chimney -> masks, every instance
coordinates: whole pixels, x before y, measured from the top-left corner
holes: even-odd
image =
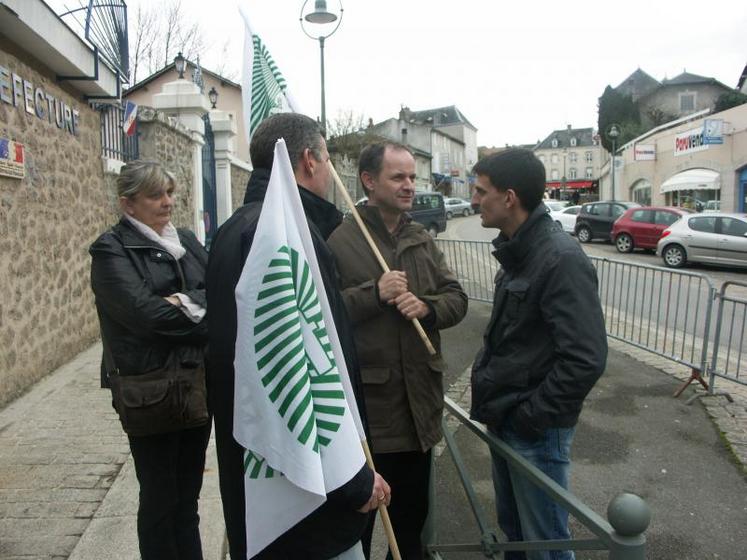
[[[571,124],[568,124],[567,127],[567,132],[570,134],[572,130],[572,128]]]
[[[408,129],[406,128],[402,128],[401,131],[401,143],[406,146],[407,146],[407,139]]]

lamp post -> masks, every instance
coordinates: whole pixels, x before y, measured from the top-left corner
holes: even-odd
[[[608,126],[607,132],[607,136],[612,142],[611,172],[611,200],[615,201],[615,168],[616,146],[616,141],[620,134],[620,126],[614,123]]]
[[[213,109],[217,108],[216,107],[217,102],[219,94],[213,86],[208,93],[208,97]]]
[[[178,74],[178,79],[184,79],[184,73],[186,64],[186,60],[183,56],[180,50],[174,60],[176,70]]]
[[[339,2],[339,17],[334,13],[327,11],[327,4],[326,0],[315,0],[314,5],[314,11],[309,13],[304,16],[304,9],[310,0],[305,0],[301,9],[301,15],[299,19],[302,30],[310,38],[319,41],[320,50],[321,72],[321,127],[323,135],[326,135],[326,117],[325,94],[324,48],[325,40],[333,34],[339,27],[341,23],[343,14],[342,2]],[[304,22],[308,22],[309,24],[324,25],[319,34],[311,34],[305,27]],[[332,29],[328,31],[333,22],[337,22]]]

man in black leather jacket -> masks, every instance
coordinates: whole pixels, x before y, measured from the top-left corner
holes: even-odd
[[[598,294],[596,272],[577,242],[553,223],[542,201],[545,184],[545,168],[530,150],[510,149],[481,160],[474,167],[477,183],[472,201],[480,205],[482,226],[500,228],[500,234],[494,241],[494,255],[501,265],[496,281],[492,315],[484,336],[484,346],[475,361],[472,373],[472,418],[487,425],[490,430],[561,485],[567,488],[570,466],[569,453],[575,427],[584,399],[604,370],[607,353],[606,331]],[[493,473],[499,524],[510,541],[569,539],[567,512],[517,472],[498,455],[493,454]],[[566,560],[575,558],[571,551],[506,552],[505,559]]]
[[[337,283],[337,274],[332,254],[325,241],[343,217],[333,205],[323,198],[331,181],[326,144],[315,121],[300,114],[283,113],[269,117],[255,131],[249,149],[254,168],[242,207],[219,229],[212,243],[207,272],[207,297],[209,309],[209,361],[208,384],[209,404],[214,415],[221,491],[231,557],[236,560],[246,558],[246,537],[244,492],[243,449],[233,438],[234,361],[237,326],[234,291],[253,241],[272,168],[276,139],[284,138],[299,187],[302,203],[309,225],[320,269],[361,415],[365,425],[360,375],[351,329]],[[254,557],[276,560],[323,560],[335,557],[355,546],[365,529],[369,511],[378,505],[378,496],[388,503],[390,490],[384,480],[365,465],[353,479],[327,496],[327,502]]]

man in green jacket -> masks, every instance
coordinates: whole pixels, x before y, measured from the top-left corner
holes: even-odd
[[[446,366],[440,352],[439,330],[456,325],[467,312],[467,297],[431,237],[421,225],[411,221],[407,211],[411,209],[415,192],[415,161],[411,152],[405,145],[386,142],[367,146],[360,154],[359,175],[368,196],[368,204],[357,209],[391,271],[384,274],[358,226],[349,215],[327,240],[335,256],[340,274],[344,300],[352,322],[360,364],[376,469],[390,483],[392,495],[389,511],[403,560],[424,558],[420,537],[428,510],[428,491],[432,447],[442,438],[441,421],[443,406],[442,375]],[[431,357],[410,321],[418,318],[438,353]],[[374,519],[371,515],[368,533],[362,540],[368,558]]]

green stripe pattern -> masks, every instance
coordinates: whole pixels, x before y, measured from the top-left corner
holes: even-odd
[[[254,132],[258,125],[276,109],[281,107],[281,97],[287,89],[286,83],[265,45],[257,35],[252,35],[254,49],[252,67],[251,102],[250,129],[250,137]]]
[[[329,445],[338,429],[346,406],[345,395],[323,318],[321,306],[308,262],[299,252],[287,246],[282,246],[268,263],[258,294],[254,314],[253,341],[259,376],[267,395],[284,421],[287,428],[300,445],[308,446],[318,454],[320,447]],[[244,465],[245,473],[251,478],[270,478],[282,474],[268,466],[262,456],[246,449]]]

